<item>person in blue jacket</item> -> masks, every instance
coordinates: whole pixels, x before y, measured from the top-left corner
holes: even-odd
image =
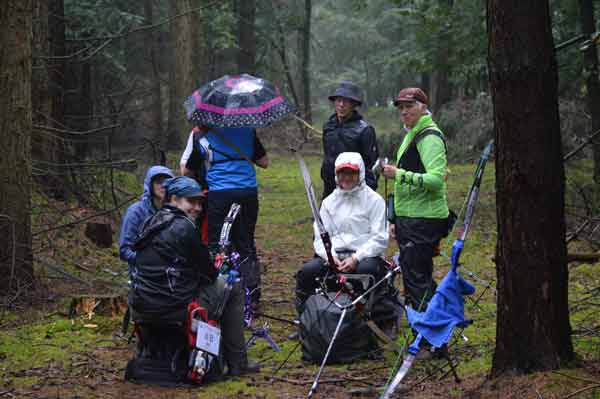
[[[231,237],[233,245],[244,261],[241,271],[246,287],[250,290],[252,306],[257,308],[260,296],[260,268],[257,257],[254,237],[259,208],[257,182],[255,165],[264,168],[268,168],[268,157],[266,151],[253,128],[233,128],[195,127],[191,133],[180,161],[180,165],[182,174],[196,177],[199,181],[204,181],[207,187],[208,243],[210,251],[216,253],[219,249],[220,232],[227,214],[232,203],[241,204],[241,211],[232,228]],[[198,176],[198,170],[202,170],[203,176]]]
[[[166,179],[175,177],[173,172],[165,166],[157,165],[149,168],[144,179],[144,190],[140,200],[129,206],[123,218],[119,239],[119,253],[122,260],[128,263],[130,272],[135,263],[136,253],[133,249],[134,244],[140,231],[143,222],[156,213],[162,206],[165,194],[163,183]]]

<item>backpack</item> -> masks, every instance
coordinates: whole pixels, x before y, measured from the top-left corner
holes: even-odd
[[[137,342],[136,356],[127,363],[125,374],[125,380],[137,383],[165,386],[174,386],[182,384],[191,384],[200,385],[218,379],[223,370],[222,359],[196,347],[197,329],[196,324],[199,320],[215,326],[216,322],[208,319],[208,312],[193,299],[184,312],[168,315],[162,319],[145,319],[133,315],[136,322],[134,331]]]
[[[300,337],[302,345],[302,359],[317,364],[321,363],[326,353],[340,318],[342,310],[330,301],[334,299],[342,305],[351,302],[350,296],[343,293],[336,297],[336,292],[327,293],[327,297],[321,294],[316,294],[309,297],[305,304],[305,308],[300,317]],[[328,358],[328,364],[353,362],[358,359],[374,357],[378,349],[377,341],[373,333],[366,324],[362,315],[354,308],[348,309]]]

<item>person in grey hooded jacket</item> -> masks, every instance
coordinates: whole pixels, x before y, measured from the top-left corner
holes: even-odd
[[[153,215],[161,208],[165,193],[164,187],[162,185],[165,179],[174,177],[173,172],[165,166],[157,165],[149,168],[144,179],[144,190],[140,200],[129,206],[123,218],[119,238],[119,253],[122,260],[128,263],[130,271],[135,262],[136,252],[132,249],[142,225],[149,217]]]

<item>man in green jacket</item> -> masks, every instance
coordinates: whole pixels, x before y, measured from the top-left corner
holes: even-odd
[[[386,165],[383,170],[384,177],[395,181],[394,209],[395,213],[395,223],[391,225],[391,235],[396,237],[401,253],[401,263],[403,279],[408,303],[415,309],[424,311],[437,286],[433,278],[433,258],[440,241],[447,233],[449,211],[447,201],[446,179],[447,175],[447,163],[445,139],[441,131],[433,120],[428,109],[428,98],[420,88],[405,88],[400,91],[394,103],[399,110],[400,118],[407,132],[397,152],[396,165]]]

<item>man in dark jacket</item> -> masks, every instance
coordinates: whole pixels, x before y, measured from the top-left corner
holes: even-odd
[[[217,279],[218,271],[210,260],[207,247],[201,242],[199,229],[194,222],[202,210],[204,195],[198,183],[191,178],[180,176],[165,181],[166,200],[164,206],[153,216],[144,223],[134,249],[137,253],[132,287],[129,298],[134,320],[141,319],[155,318],[160,320],[185,310],[194,297],[198,296],[199,304],[208,310],[208,318],[212,318],[223,297],[223,279]],[[238,284],[233,288],[219,321],[222,333],[222,352],[230,374],[234,375],[257,370],[256,366],[248,364],[243,331],[243,294]]]
[[[130,271],[135,262],[136,253],[133,249],[134,244],[140,231],[141,226],[148,218],[156,213],[162,206],[164,198],[164,192],[163,183],[165,179],[174,177],[172,171],[165,166],[157,165],[149,168],[144,179],[143,189],[143,193],[140,200],[129,206],[123,218],[119,239],[119,248],[120,258],[129,264]]]
[[[335,160],[341,152],[357,152],[362,156],[366,169],[366,184],[374,190],[377,190],[377,180],[371,170],[379,155],[377,146],[375,129],[364,120],[357,110],[362,103],[362,91],[357,85],[348,81],[341,81],[335,91],[327,98],[334,103],[335,112],[323,126],[323,145],[324,157],[321,169],[321,176],[324,183],[323,199],[332,193],[336,186],[334,170]]]

